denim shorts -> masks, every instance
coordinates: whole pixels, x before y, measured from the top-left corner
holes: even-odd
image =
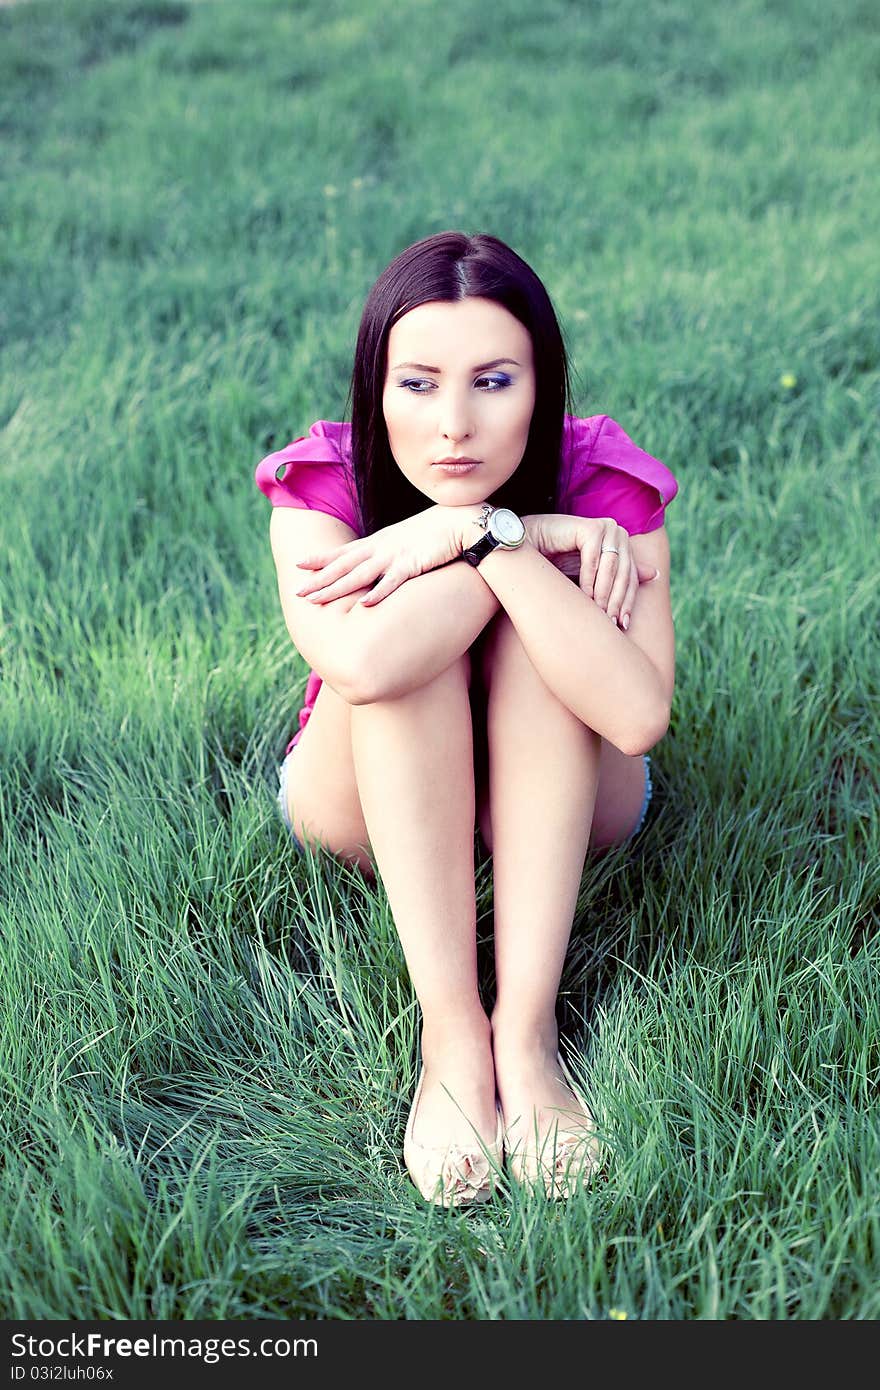
[[[294,834],[287,806],[287,777],[290,760],[296,751],[294,746],[285,757],[278,770],[279,778],[279,789],[277,799],[280,814],[296,849],[300,854],[305,852],[301,841]],[[653,794],[653,785],[651,771],[651,759],[646,753],[643,758],[645,777],[645,786],[642,804],[637,822],[626,843],[630,843],[640,832],[644,826]]]
[[[287,779],[290,760],[296,751],[295,746],[286,755],[278,770],[279,780],[279,789],[277,797],[277,802],[281,817],[292,841],[295,849],[302,855],[305,851],[304,846],[294,833],[288,810],[287,785]]]
[[[651,769],[651,760],[649,754],[644,754],[643,758],[645,777],[645,784],[643,800],[638,820],[626,843],[631,842],[640,832],[644,826],[653,794],[653,785]]]

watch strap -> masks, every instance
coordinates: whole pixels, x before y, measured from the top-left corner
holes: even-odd
[[[473,545],[462,552],[461,557],[474,567],[478,566],[481,560],[496,547],[498,543],[495,537],[488,533]]]

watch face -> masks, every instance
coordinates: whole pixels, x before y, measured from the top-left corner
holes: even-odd
[[[525,529],[522,520],[512,511],[506,508],[498,508],[493,514],[491,520],[492,529],[498,536],[502,544],[518,544],[523,538]]]

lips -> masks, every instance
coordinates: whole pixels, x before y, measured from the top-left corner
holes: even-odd
[[[432,466],[443,469],[451,473],[466,473],[479,466],[480,461],[472,458],[449,458],[436,461]]]

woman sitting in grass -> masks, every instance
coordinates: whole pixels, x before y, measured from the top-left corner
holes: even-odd
[[[667,467],[637,448],[613,419],[565,415],[569,383],[563,339],[546,289],[529,266],[497,238],[445,232],[418,242],[396,256],[369,293],[358,336],[352,383],[351,425],[320,422],[305,436],[260,462],[256,482],[272,502],[271,539],[283,612],[293,643],[312,668],[298,730],[281,768],[280,806],[290,831],[382,879],[422,1013],[422,1068],[407,1126],[403,1157],[422,1196],[446,1206],[488,1197],[505,1158],[513,1179],[560,1197],[589,1181],[599,1159],[594,1123],[559,1056],[555,1002],[587,852],[625,843],[642,827],[651,789],[647,752],[666,732],[673,687],[674,649],[664,511],[677,486]],[[490,1018],[481,1004],[477,980],[474,819],[493,863],[496,996]]]

